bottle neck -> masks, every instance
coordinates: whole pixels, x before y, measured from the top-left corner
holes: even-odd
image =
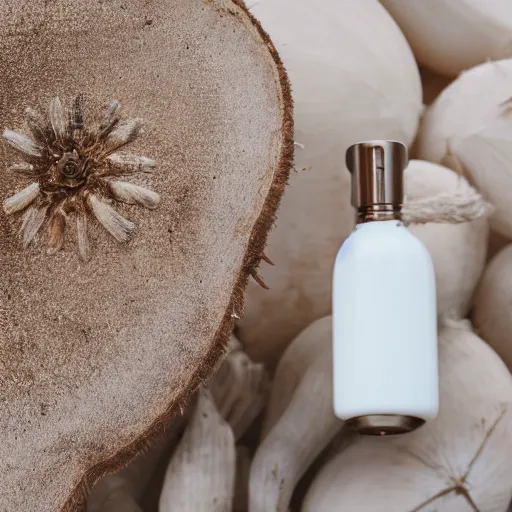
[[[401,205],[383,204],[375,204],[362,207],[360,207],[357,212],[356,223],[359,224],[370,222],[380,221],[401,220],[402,214],[401,209],[402,209]]]

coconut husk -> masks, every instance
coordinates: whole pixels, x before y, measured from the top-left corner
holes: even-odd
[[[53,189],[19,212],[19,195],[0,214],[0,334],[0,511],[49,512],[79,510],[88,490],[100,477],[123,467],[183,408],[223,352],[235,317],[242,314],[244,288],[251,274],[255,275],[289,170],[293,151],[292,103],[286,75],[273,45],[239,0],[15,0],[0,3],[0,117],[2,127],[28,134],[24,109],[29,106],[42,114],[39,142],[50,133],[60,145],[64,137],[81,133],[83,121],[102,144],[93,147],[92,169],[103,163],[100,149],[124,139],[130,152],[152,159],[157,167],[145,160],[125,179],[139,187],[104,184],[63,207]],[[32,183],[68,188],[82,168],[45,152],[50,171],[43,177],[34,170],[42,162],[27,154],[26,140],[15,141],[8,131],[6,140],[26,153],[0,144],[0,200],[4,201]],[[110,113],[100,109],[111,100],[121,101],[124,119],[141,118],[140,122],[102,129],[97,116],[117,116],[116,107],[110,102]],[[120,158],[106,167],[117,178]]]

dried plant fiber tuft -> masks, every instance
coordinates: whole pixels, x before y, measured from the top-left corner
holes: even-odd
[[[512,79],[512,57],[502,60],[485,62],[460,74],[451,84],[447,86],[432,104],[425,110],[417,140],[418,157],[429,161],[443,164],[466,177],[481,194],[494,205],[495,210],[490,220],[490,226],[492,230],[512,240],[512,217],[510,216],[512,161],[511,141],[512,137],[512,103],[511,99]],[[512,9],[512,4],[507,8]]]
[[[107,209],[90,196],[72,223],[65,212],[57,212],[51,224],[44,222],[54,205],[43,198],[27,206],[33,188],[16,197],[32,181],[23,182],[23,172],[31,169],[19,164],[20,143],[27,158],[38,158],[39,147],[26,148],[26,141],[7,133],[7,143],[0,144],[0,200],[17,197],[7,205],[13,215],[0,212],[0,424],[0,512],[78,512],[89,487],[104,474],[118,470],[146,446],[186,404],[222,354],[235,317],[242,315],[244,286],[258,264],[290,169],[293,150],[293,122],[287,77],[270,40],[238,0],[110,0],[15,0],[0,3],[0,73],[1,81],[0,118],[2,126],[21,134],[44,129],[36,112],[46,112],[57,145],[65,141],[70,124],[63,122],[63,109],[82,93],[86,99],[84,109],[110,104],[102,128],[110,134],[102,141],[107,152],[130,140],[130,152],[146,159],[117,155],[111,166],[131,164],[135,171],[152,170],[134,184],[158,192],[158,197],[127,184],[113,191],[124,200],[111,205],[137,233],[127,241]],[[72,124],[81,127],[80,108],[74,106]],[[119,238],[118,242],[104,227],[108,219]],[[115,123],[120,107],[124,118],[138,121]],[[19,237],[19,224],[24,222],[25,245]],[[101,227],[93,209],[105,221]]]
[[[464,318],[468,313],[471,306],[471,300],[485,265],[489,227],[488,215],[492,209],[465,179],[447,168],[430,162],[419,160],[411,160],[404,174],[406,198],[403,212],[406,220],[413,221],[409,226],[411,230],[425,245],[429,251],[434,264],[436,279],[437,308],[440,315],[450,318]]]

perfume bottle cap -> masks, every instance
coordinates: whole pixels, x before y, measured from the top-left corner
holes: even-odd
[[[349,147],[346,153],[346,164],[352,175],[352,204],[358,211],[389,212],[394,211],[398,216],[402,205],[404,196],[403,187],[403,172],[408,163],[407,149],[405,145],[397,141],[385,140],[372,140],[360,142]],[[373,218],[370,220],[379,220],[379,218]]]

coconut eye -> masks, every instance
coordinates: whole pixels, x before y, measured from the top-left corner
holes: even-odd
[[[79,167],[76,161],[71,160],[67,162],[66,163],[62,170],[63,175],[69,178],[73,178],[76,177],[79,172]]]
[[[80,179],[82,172],[82,167],[79,158],[74,154],[65,154],[59,161],[57,165],[59,171],[62,177],[66,179]]]

